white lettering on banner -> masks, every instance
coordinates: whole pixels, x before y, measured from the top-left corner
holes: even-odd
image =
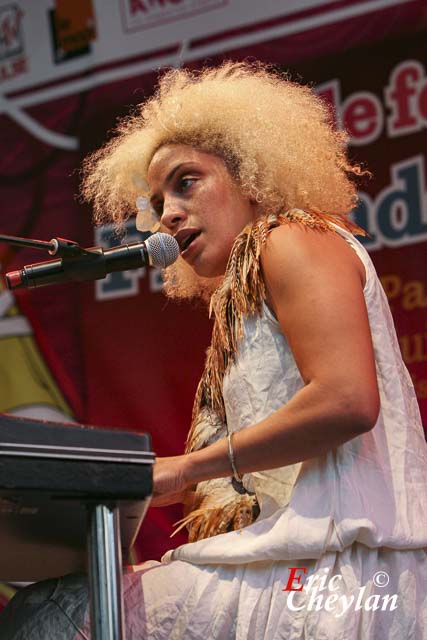
[[[193,15],[227,5],[229,0],[122,0],[122,13],[124,20],[124,28],[128,31],[144,29],[160,25],[164,23],[191,17]]]
[[[98,300],[104,300],[134,296],[139,293],[139,280],[146,276],[147,270],[143,267],[138,269],[129,270],[110,273],[104,279],[95,281],[95,298]],[[107,224],[95,229],[95,244],[107,248],[119,245],[119,241],[112,224]],[[137,231],[135,225],[135,218],[130,218],[126,224],[126,236],[122,243],[130,243],[144,240],[151,234]],[[163,283],[160,270],[152,268],[148,270],[149,274],[149,288],[151,292],[162,291]]]

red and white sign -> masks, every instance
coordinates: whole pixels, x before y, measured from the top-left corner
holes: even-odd
[[[121,0],[122,12],[125,31],[133,31],[140,30],[184,19],[222,7],[228,4],[230,0]]]
[[[27,59],[25,55],[23,31],[22,26],[23,12],[19,4],[14,3],[0,7],[0,84],[10,80],[27,72],[28,68]]]

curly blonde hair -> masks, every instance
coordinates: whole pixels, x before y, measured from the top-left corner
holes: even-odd
[[[120,123],[112,140],[84,161],[82,195],[93,203],[95,220],[99,222],[114,221],[119,227],[135,210],[135,199],[139,195],[136,177],[145,181],[149,164],[156,150],[167,144],[186,144],[203,151],[221,156],[230,172],[240,185],[243,193],[260,203],[263,213],[270,214],[293,208],[323,212],[344,222],[348,213],[357,203],[356,188],[350,177],[364,173],[359,165],[350,163],[346,154],[347,134],[334,128],[329,107],[309,88],[298,84],[260,63],[225,62],[222,66],[193,71],[188,69],[170,70],[161,79],[155,95],[138,107],[135,113]]]

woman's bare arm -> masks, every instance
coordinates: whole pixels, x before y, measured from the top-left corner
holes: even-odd
[[[379,400],[372,343],[363,293],[364,267],[350,246],[337,234],[311,230],[296,224],[276,228],[270,233],[261,261],[268,294],[268,300],[288,341],[305,385],[288,403],[262,421],[233,435],[233,443],[237,468],[242,473],[278,467],[316,457],[373,427],[379,411]],[[160,459],[154,468],[155,491],[159,495],[211,478],[231,475],[226,439],[184,456]]]

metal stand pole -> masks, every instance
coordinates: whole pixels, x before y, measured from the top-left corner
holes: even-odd
[[[89,506],[89,532],[88,536],[89,558],[89,576],[91,623],[92,640],[125,640],[122,583],[122,565],[119,524],[119,510],[114,503],[103,503]]]

